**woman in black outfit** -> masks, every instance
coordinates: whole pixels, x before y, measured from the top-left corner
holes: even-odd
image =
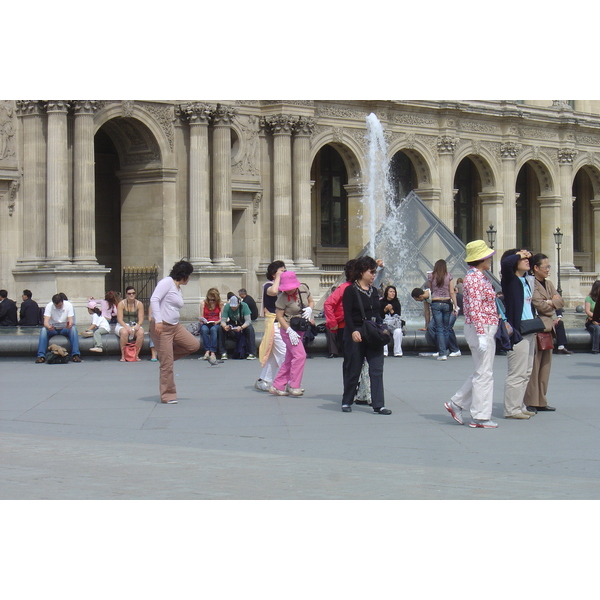
[[[348,286],[344,292],[342,300],[344,311],[345,328],[344,337],[344,354],[347,359],[347,368],[342,401],[342,412],[352,412],[352,406],[364,359],[368,361],[371,384],[372,408],[376,414],[389,415],[392,411],[384,407],[383,370],[384,359],[383,354],[383,348],[375,349],[368,346],[362,339],[360,332],[363,320],[359,302],[363,305],[366,319],[375,319],[381,322],[380,313],[380,302],[376,288],[372,286],[377,270],[377,264],[374,259],[368,256],[364,256],[356,260],[351,278],[352,284]]]

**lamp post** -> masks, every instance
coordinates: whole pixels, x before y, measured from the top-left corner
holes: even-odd
[[[488,239],[488,241],[492,250],[494,249],[494,243],[496,239],[496,236],[497,232],[492,224],[491,223],[487,231],[486,232]],[[492,258],[491,268],[492,274],[493,272],[493,260]]]
[[[562,295],[562,292],[560,278],[560,252],[562,240],[564,234],[561,232],[560,228],[557,227],[553,235],[554,235],[555,243],[557,247],[557,291],[559,295]]]

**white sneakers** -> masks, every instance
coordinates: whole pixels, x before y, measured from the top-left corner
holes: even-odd
[[[443,405],[450,414],[451,414],[452,418],[460,424],[463,425],[464,423],[462,416],[462,409],[456,404],[451,400]],[[498,424],[490,419],[472,419],[470,423],[469,422],[469,427],[474,428],[482,428],[486,429],[497,428]]]
[[[491,420],[484,420],[474,419],[469,423],[469,427],[476,428],[497,428],[498,426],[499,425],[495,422]]]

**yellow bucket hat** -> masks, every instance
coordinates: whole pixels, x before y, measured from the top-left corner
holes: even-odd
[[[465,262],[469,263],[474,262],[485,259],[493,255],[495,251],[488,247],[486,243],[482,240],[476,240],[468,243],[465,248],[466,250],[466,255]]]

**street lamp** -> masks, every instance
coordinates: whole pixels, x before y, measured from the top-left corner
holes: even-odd
[[[492,250],[494,249],[494,243],[496,239],[496,236],[497,232],[492,224],[491,223],[487,231],[486,232],[488,239],[488,241]],[[493,272],[493,260],[492,258],[491,268],[492,274]]]
[[[558,227],[557,228],[553,235],[554,235],[555,243],[557,247],[557,292],[562,296],[562,292],[560,280],[560,252],[562,240],[564,235]]]

